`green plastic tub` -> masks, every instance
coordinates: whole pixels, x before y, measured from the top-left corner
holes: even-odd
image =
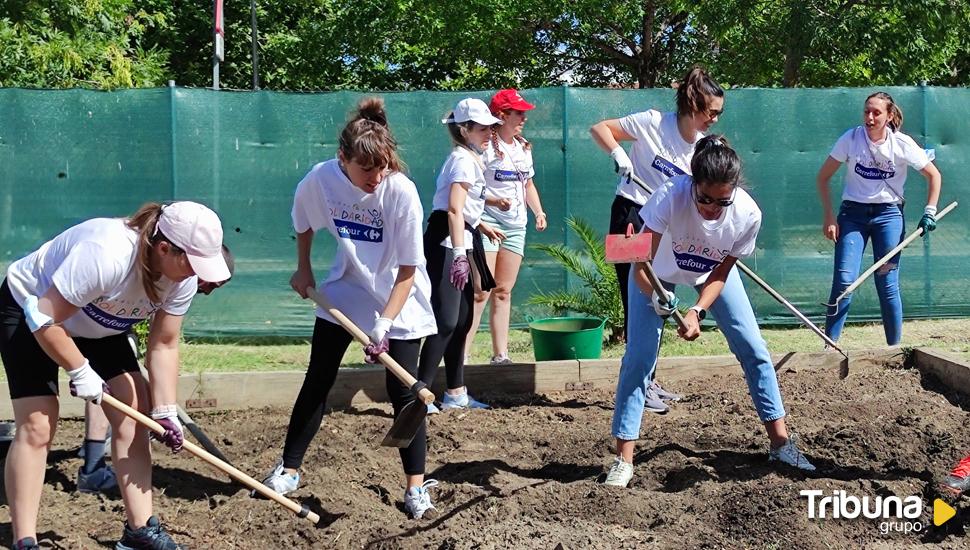
[[[601,356],[605,320],[593,317],[558,317],[535,320],[529,323],[535,357],[536,361],[562,360],[569,359],[595,359]]]

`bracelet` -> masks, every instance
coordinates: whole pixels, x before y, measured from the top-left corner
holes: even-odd
[[[168,405],[164,405],[152,408],[150,413],[152,417],[160,416],[165,417],[169,417],[174,414],[178,415],[177,414],[177,404],[172,404]]]
[[[542,212],[540,212],[535,214],[536,217],[542,216],[543,217],[547,217],[546,213]]]

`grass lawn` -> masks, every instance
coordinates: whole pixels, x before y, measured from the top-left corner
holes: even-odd
[[[310,349],[309,342],[300,343],[252,345],[243,343],[229,344],[195,343],[189,342],[182,347],[182,373],[208,372],[298,370],[305,369]],[[909,347],[934,347],[958,354],[970,361],[970,319],[906,321],[902,345]],[[686,342],[679,339],[671,325],[665,332],[661,356],[693,356],[730,354],[725,339],[717,329],[706,330],[696,342]],[[808,329],[799,328],[767,328],[761,330],[771,352],[813,352],[822,350],[822,341]],[[854,349],[877,348],[886,345],[881,324],[847,325],[839,344],[849,353]],[[514,330],[510,336],[510,355],[514,360],[533,361],[530,334],[525,330]],[[484,331],[476,334],[476,342],[471,363],[487,363],[491,355],[490,335]],[[349,365],[363,364],[362,348],[352,343],[343,361]],[[624,345],[604,348],[603,358],[622,358]]]

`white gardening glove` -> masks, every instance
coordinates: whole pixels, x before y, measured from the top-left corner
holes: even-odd
[[[370,331],[369,336],[372,343],[379,344],[384,340],[392,325],[392,320],[384,317],[380,317],[376,319],[373,329]]]
[[[71,395],[90,401],[96,404],[100,403],[105,387],[105,382],[90,365],[89,361],[86,359],[81,367],[67,371],[70,379],[69,386]]]
[[[673,292],[665,289],[659,289],[660,292],[663,292],[667,302],[667,306],[662,304],[659,299],[658,291],[656,288],[652,294],[652,302],[654,309],[658,316],[665,318],[671,315],[676,309],[679,301]]]
[[[616,146],[610,153],[611,158],[614,160],[616,172],[622,177],[627,177],[633,172],[633,165],[631,160],[622,146]]]

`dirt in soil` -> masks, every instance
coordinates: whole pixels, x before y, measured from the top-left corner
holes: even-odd
[[[937,484],[968,449],[970,400],[921,377],[917,370],[891,365],[869,368],[841,381],[834,372],[781,370],[780,379],[792,428],[818,471],[809,474],[768,462],[767,441],[739,372],[668,385],[685,396],[665,417],[646,413],[635,459],[635,475],[628,490],[600,484],[613,457],[610,430],[613,396],[610,390],[516,397],[478,392],[496,407],[490,411],[446,412],[430,419],[428,476],[440,482],[430,493],[442,514],[435,520],[408,520],[403,513],[403,480],[397,451],[377,446],[390,424],[389,407],[375,405],[329,414],[306,456],[300,489],[290,496],[324,516],[318,527],[269,501],[251,499],[245,490],[186,453],[174,456],[156,447],[155,509],[176,539],[197,548],[422,548],[445,549],[540,548],[841,548],[918,546],[965,547],[970,505],[958,500],[956,517],[939,528],[932,525],[932,502],[939,495]],[[110,548],[120,535],[123,507],[119,496],[78,494],[75,490],[82,422],[63,421],[50,457],[38,528],[46,548]],[[196,415],[196,419],[238,468],[260,479],[279,457],[290,410],[267,409]],[[871,519],[809,519],[803,490],[842,491],[858,497],[920,496],[924,505],[919,533],[880,532],[904,526]],[[9,506],[0,504],[0,541],[10,543]]]

